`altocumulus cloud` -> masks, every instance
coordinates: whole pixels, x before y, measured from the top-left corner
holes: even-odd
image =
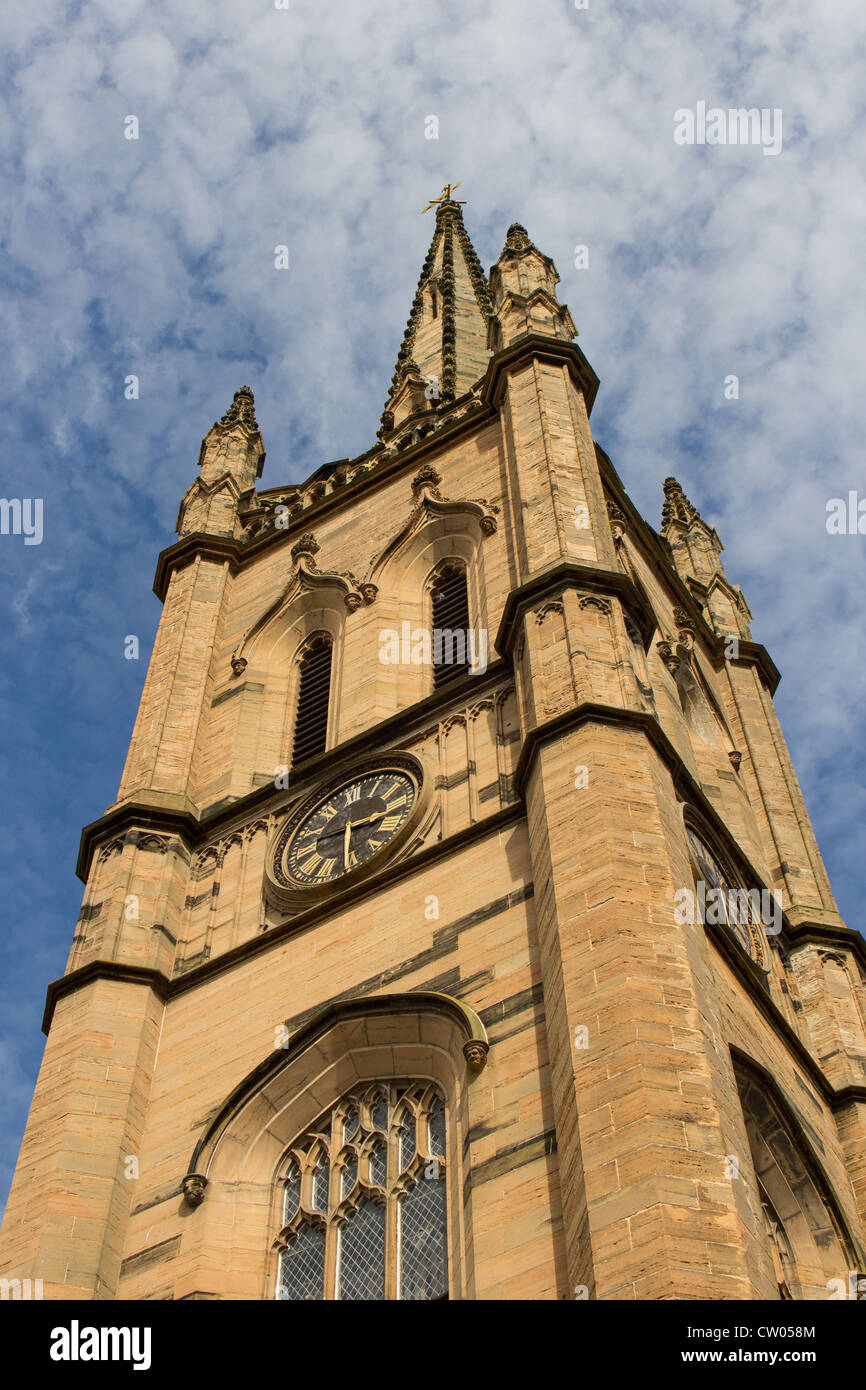
[[[413,5],[387,0],[341,3],[220,0],[204,5],[83,0],[83,4],[7,8],[0,16],[5,83],[3,206],[4,493],[44,499],[44,541],[38,548],[0,537],[7,658],[0,672],[8,819],[2,847],[7,920],[2,942],[6,1106],[0,1131],[1,1191],[14,1160],[36,1069],[44,983],[62,971],[81,895],[72,873],[79,828],[113,800],[159,610],[149,588],[157,551],[171,541],[178,500],[194,475],[200,439],[243,381],[254,387],[270,486],[370,446],[432,226],[417,213],[446,180],[463,179],[467,226],[487,266],[516,218],[555,261],[586,352],[602,379],[593,427],[647,518],[658,525],[663,477],[674,472],[726,543],[725,564],[756,612],[755,630],[785,674],[777,700],[842,907],[857,926],[858,868],[863,858],[863,539],[826,534],[825,501],[866,485],[862,448],[862,194],[851,173],[859,149],[864,13],[859,0],[818,7],[801,0],[650,6],[501,0]],[[772,160],[753,147],[680,148],[673,141],[674,111],[700,102],[783,110],[784,151]],[[141,661],[123,661],[125,634],[140,635]],[[290,247],[290,271],[274,271],[275,245]],[[726,375],[740,377],[740,400],[724,401]],[[589,247],[589,269],[574,268],[575,245]],[[139,376],[139,400],[123,398],[128,375]],[[425,117],[438,116],[439,140],[425,140]],[[124,139],[126,116],[138,117],[139,140]]]

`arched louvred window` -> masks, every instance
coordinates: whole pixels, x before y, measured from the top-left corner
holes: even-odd
[[[436,572],[431,585],[433,682],[435,689],[464,675],[469,671],[469,611],[466,569],[458,561],[446,561]]]
[[[438,1088],[428,1081],[368,1082],[344,1096],[292,1145],[281,1176],[284,1225],[276,1243],[281,1252],[277,1288],[278,1300],[368,1300],[440,1301],[448,1298],[445,1166],[446,1162],[446,1109]]]
[[[333,646],[331,638],[325,634],[318,634],[308,642],[300,657],[292,761],[298,763],[325,750],[327,737]]]

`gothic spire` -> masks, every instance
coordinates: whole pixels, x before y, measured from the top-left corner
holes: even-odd
[[[488,330],[492,309],[485,275],[462,221],[461,204],[451,197],[451,185],[430,206],[436,206],[436,226],[423,267],[398,357],[379,433],[384,438],[409,415],[447,403],[466,392],[484,373],[490,354],[488,347]]]

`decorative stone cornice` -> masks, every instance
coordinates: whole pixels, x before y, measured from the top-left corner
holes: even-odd
[[[198,557],[218,563],[226,563],[232,576],[240,569],[243,547],[240,541],[227,537],[221,537],[198,532],[186,536],[160,553],[157,562],[153,591],[161,601],[165,600],[172,573],[195,561]]]
[[[766,648],[761,644],[742,639],[738,640],[738,656],[734,658],[727,655],[728,638],[716,637],[715,660],[726,661],[732,666],[743,665],[755,665],[770,694],[774,694],[781,679],[781,675],[771,658]]]
[[[47,1036],[56,1006],[60,999],[98,980],[111,980],[122,983],[150,988],[163,1003],[169,998],[170,982],[167,976],[158,970],[105,960],[98,960],[71,971],[49,984],[46,993],[46,1001],[43,1015],[42,1030]]]
[[[645,648],[649,642],[656,623],[654,612],[646,597],[622,570],[608,570],[600,567],[583,565],[571,560],[563,560],[560,564],[535,576],[511,592],[507,598],[494,645],[502,656],[510,655],[520,627],[519,618],[523,609],[548,596],[555,598],[566,588],[589,591],[587,595],[617,595],[640,631]]]
[[[540,748],[549,742],[559,742],[564,734],[590,721],[641,730],[670,769],[671,779],[680,799],[698,810],[729,859],[734,863],[744,880],[760,890],[768,887],[757,872],[661,727],[654,714],[592,702],[585,702],[533,729],[525,739],[513,777],[513,785],[522,802],[525,798],[527,783]],[[819,1087],[828,1103],[836,1110],[853,1099],[866,1100],[866,1085],[835,1089],[767,991],[764,975],[734,942],[724,926],[707,924],[706,930],[725,955],[753,999],[787,1041],[789,1047]],[[790,949],[809,942],[847,949],[855,955],[866,969],[866,939],[843,925],[829,926],[813,922],[794,923],[784,911],[779,941]]]
[[[565,365],[584,398],[588,416],[591,412],[600,382],[578,344],[555,337],[531,332],[520,338],[491,357],[480,391],[481,401],[493,407],[497,406],[505,389],[507,377],[512,368],[525,360],[533,357],[546,362]]]

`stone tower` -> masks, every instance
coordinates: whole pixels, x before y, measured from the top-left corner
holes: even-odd
[[[160,555],[154,587],[164,607],[116,802],[83,832],[79,872],[87,887],[65,974],[48,988],[45,1053],[3,1227],[0,1274],[43,1281],[45,1297],[91,1299],[822,1299],[863,1270],[866,1221],[866,1043],[863,939],[841,922],[773,705],[777,669],[749,632],[749,606],[722,569],[720,537],[669,477],[659,532],[639,516],[589,424],[598,379],[578,346],[553,263],[516,223],[487,278],[448,189],[442,197],[376,442],[363,456],[323,465],[305,483],[256,490],[265,455],[247,386],[202,441],[198,475],[180,505],[177,542]]]

